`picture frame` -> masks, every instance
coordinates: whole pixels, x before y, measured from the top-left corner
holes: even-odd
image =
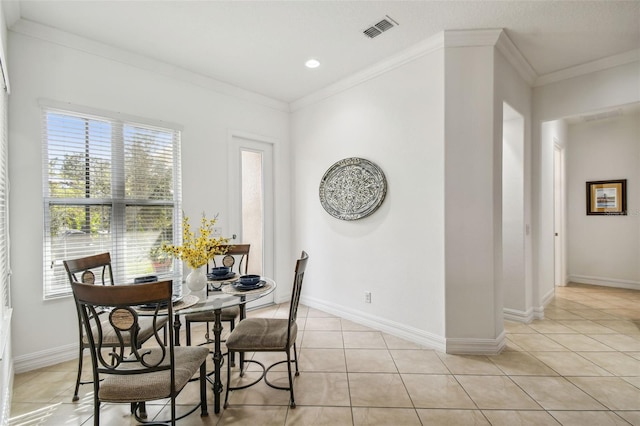
[[[627,215],[626,185],[627,179],[614,180],[592,181],[586,182],[586,215]]]

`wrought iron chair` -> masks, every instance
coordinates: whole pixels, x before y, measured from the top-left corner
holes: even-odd
[[[168,343],[158,332],[159,324],[173,315],[172,298],[172,281],[160,281],[155,283],[109,286],[103,286],[72,282],[73,293],[79,311],[91,354],[94,391],[94,426],[100,426],[100,406],[102,402],[131,404],[131,411],[137,421],[146,423],[175,425],[175,421],[192,413],[200,406],[202,417],[207,415],[205,362],[209,352],[204,347],[186,347],[174,346],[174,333],[168,333]],[[200,382],[200,401],[186,413],[176,417],[176,397],[198,370]],[[147,422],[144,407],[146,401],[160,400],[170,398],[171,418],[165,421]],[[153,332],[142,348],[139,340],[142,318],[151,318]],[[102,312],[107,312],[108,323],[104,323]],[[116,337],[117,344],[109,336],[113,333]]]
[[[240,275],[247,274],[250,248],[250,244],[225,245],[226,252],[222,257],[218,259],[222,265],[218,265],[215,257],[213,260],[213,266],[225,266],[231,268],[231,271]],[[206,328],[205,341],[201,345],[213,343],[213,339],[211,339],[209,333],[210,327],[210,323],[214,322],[214,311],[197,313],[186,315],[185,317],[186,339],[187,345],[191,345],[191,323],[206,322]],[[237,317],[244,318],[244,305],[221,309],[221,321],[230,323],[231,332],[235,327],[235,322]]]
[[[292,369],[291,364],[295,364],[295,376],[299,375],[296,345],[297,329],[296,321],[299,302],[304,275],[308,259],[307,253],[303,251],[296,263],[294,279],[288,319],[274,318],[247,318],[240,322],[227,338],[226,345],[230,355],[234,352],[286,352],[286,360],[277,362],[268,367],[256,360],[245,360],[244,363],[256,363],[262,367],[262,373],[259,378],[248,384],[235,387],[231,387],[231,363],[227,363],[227,382],[224,407],[228,407],[229,391],[244,389],[254,385],[264,378],[266,384],[275,389],[289,390],[290,394],[289,404],[292,409],[296,407],[294,395]],[[289,386],[285,387],[274,385],[268,381],[267,374],[272,367],[287,362]],[[241,364],[240,371],[240,377],[245,373]],[[293,348],[293,361],[291,357],[291,348]]]
[[[110,253],[103,253],[81,258],[63,261],[70,283],[76,282],[80,282],[88,284],[100,284],[103,286],[113,286],[114,282],[111,264]],[[91,381],[82,381],[82,374],[84,350],[89,348],[89,342],[83,329],[80,309],[76,303],[76,308],[78,312],[79,347],[78,370],[75,388],[73,398],[73,402],[79,399],[79,385],[91,383]],[[150,318],[142,318],[139,323],[140,329],[137,339],[137,344],[142,344],[153,335],[154,331],[164,328],[166,333],[166,329],[167,317],[161,318],[154,324]],[[110,331],[103,337],[105,342],[111,340],[114,344],[118,344],[117,336],[113,330],[109,329],[107,315],[101,316],[103,321],[103,329]],[[129,340],[125,340],[125,343],[129,344]]]

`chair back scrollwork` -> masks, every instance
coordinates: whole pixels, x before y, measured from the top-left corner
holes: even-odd
[[[126,369],[126,374],[147,373],[151,370],[158,371],[170,369],[170,364],[167,360],[168,354],[166,345],[156,326],[159,320],[172,315],[172,281],[162,281],[155,283],[104,287],[74,282],[72,286],[77,303],[81,310],[82,320],[91,351],[96,357],[98,372],[117,374],[123,363],[131,363]],[[153,318],[153,336],[145,342],[145,348],[140,347],[142,342],[138,342],[140,327],[140,317],[139,310],[142,305],[145,309],[144,316]],[[105,308],[108,312],[108,326],[105,325],[100,314]],[[168,333],[171,347],[173,344],[173,333]],[[115,334],[115,338],[111,336],[107,338],[108,333]]]

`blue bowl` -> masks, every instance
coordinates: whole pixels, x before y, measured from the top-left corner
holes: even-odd
[[[239,280],[240,284],[245,285],[253,285],[257,284],[260,280],[260,276],[258,275],[244,275],[239,278]]]
[[[230,268],[228,267],[223,266],[221,267],[215,267],[211,269],[211,273],[215,276],[224,276],[230,273]]]

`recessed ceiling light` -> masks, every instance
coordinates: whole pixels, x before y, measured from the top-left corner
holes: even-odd
[[[304,63],[307,68],[312,68],[310,69],[316,68],[320,66],[320,62],[318,60],[314,59],[310,59]]]

